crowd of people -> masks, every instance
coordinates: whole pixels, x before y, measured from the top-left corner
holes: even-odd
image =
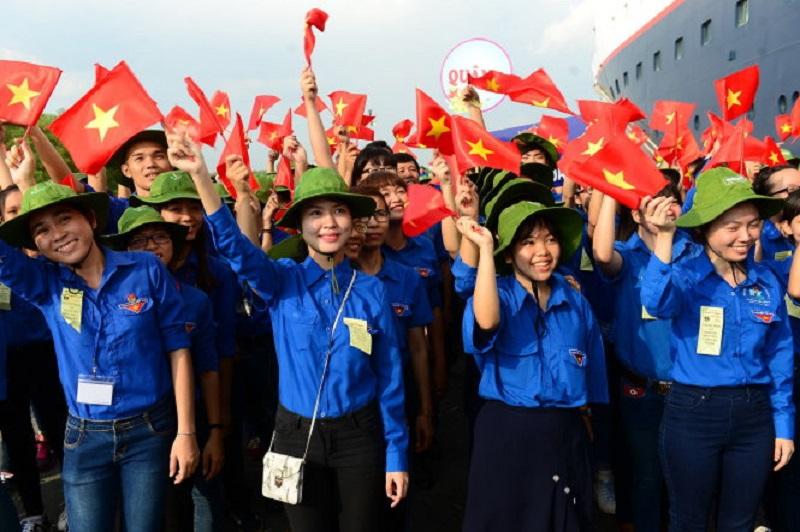
[[[440,403],[448,388],[448,369],[458,360],[466,365],[464,409],[469,420],[470,459],[462,528],[468,531],[589,531],[595,527],[597,504],[626,530],[749,531],[760,525],[783,531],[800,530],[799,467],[793,458],[796,414],[793,386],[800,329],[800,173],[796,157],[781,165],[703,168],[708,157],[695,160],[685,174],[665,167],[663,189],[633,209],[558,172],[556,145],[530,131],[513,138],[522,160],[518,173],[482,166],[462,175],[438,152],[424,168],[411,153],[396,153],[382,140],[358,148],[343,130],[331,149],[318,109],[315,73],[306,68],[300,79],[314,165],[300,140],[290,134],[262,171],[252,172],[241,155],[227,156],[224,169],[236,198],[209,171],[199,142],[185,129],[145,130],[130,138],[106,164],[125,177],[111,192],[105,172],[60,183],[72,170],[39,127],[8,143],[0,163],[0,427],[14,481],[0,484],[0,529],[46,530],[31,407],[60,467],[65,501],[61,530],[221,530],[231,513],[246,512],[249,496],[242,480],[245,448],[265,458],[264,493],[282,501],[292,531],[409,530],[408,494],[415,489],[420,457],[436,445]],[[430,182],[452,213],[413,238],[403,231],[411,185]],[[281,156],[291,163],[296,189],[276,185],[274,165]],[[302,463],[286,475],[287,456]],[[467,88],[463,100],[474,104],[477,93]],[[13,483],[21,517],[9,495]],[[37,160],[47,175],[36,181]],[[469,112],[482,125],[479,106]]]

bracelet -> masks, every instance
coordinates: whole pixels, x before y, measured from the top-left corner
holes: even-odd
[[[177,432],[176,436],[195,436],[196,434],[196,432]]]

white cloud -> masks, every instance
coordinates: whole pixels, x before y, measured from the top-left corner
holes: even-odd
[[[545,27],[537,44],[536,51],[542,53],[557,50],[562,50],[575,46],[583,47],[591,43],[594,16],[591,0],[581,0],[572,4],[564,16]]]

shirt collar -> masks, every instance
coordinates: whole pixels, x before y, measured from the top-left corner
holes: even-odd
[[[117,252],[105,247],[100,247],[104,257],[104,265],[103,272],[100,283],[100,289],[114,273],[117,269],[135,264],[135,261],[131,255],[131,252]],[[60,278],[64,281],[77,281],[81,284],[85,284],[85,281],[70,268],[67,265],[59,264]]]
[[[704,248],[697,256],[692,258],[685,269],[695,275],[697,281],[702,281],[712,275],[716,275],[716,271]],[[738,286],[750,286],[757,283],[758,278],[758,274],[756,270],[758,266],[750,252],[745,260],[747,272],[746,279]],[[719,282],[726,282],[718,276]]]
[[[538,309],[539,308],[533,297],[516,279],[512,274],[498,279],[498,283],[503,283],[509,292],[509,301],[512,312],[517,313],[529,298],[531,303]],[[547,304],[546,312],[567,301],[567,290],[574,290],[561,275],[554,273],[551,278],[550,286],[551,291]]]
[[[320,267],[312,257],[308,256],[300,265],[303,274],[303,278],[306,286],[312,286],[330,271]],[[342,262],[335,266],[333,270],[341,287],[341,283],[345,282],[349,283],[350,277],[352,274],[353,269],[348,259],[342,260]]]
[[[381,279],[386,279],[398,282],[402,280],[401,276],[398,270],[397,265],[393,260],[387,259],[384,255],[382,267],[376,276]]]

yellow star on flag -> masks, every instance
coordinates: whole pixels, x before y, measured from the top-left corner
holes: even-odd
[[[217,107],[215,109],[215,113],[219,116],[225,117],[229,114],[229,109],[226,107],[224,103],[222,103]]]
[[[442,115],[439,119],[435,120],[431,118],[428,118],[431,128],[426,134],[425,136],[432,136],[438,141],[439,137],[443,134],[451,131],[450,128],[445,125],[446,115]]]
[[[772,151],[769,157],[770,162],[774,165],[777,165],[779,162],[779,157],[777,153]]]
[[[496,78],[492,77],[487,83],[486,86],[487,90],[494,92],[498,92],[500,88],[500,86]]]
[[[585,155],[592,156],[599,152],[603,148],[604,142],[604,137],[600,137],[596,142],[590,142],[592,141],[587,142],[587,148],[580,155]]]
[[[544,100],[539,101],[533,100],[531,104],[537,107],[543,107],[545,108],[549,106],[550,97],[549,96],[544,99]]]
[[[560,143],[560,141],[559,139],[552,136],[548,136],[548,141],[556,147],[558,147]]]
[[[635,188],[634,186],[625,181],[623,170],[616,173],[613,173],[604,168],[603,171],[603,175],[607,182],[615,186],[624,190],[631,190]]]
[[[339,101],[335,104],[336,110],[336,115],[338,116],[342,116],[343,114],[343,110],[350,104],[344,103],[344,102],[342,98],[340,97]]]
[[[263,117],[264,114],[266,110],[264,107],[260,107],[258,112],[258,116],[259,118]]]
[[[482,139],[479,139],[474,143],[466,141],[470,148],[468,155],[476,155],[480,157],[485,161],[488,161],[487,155],[491,155],[495,152],[483,146]]]
[[[785,123],[781,125],[781,132],[784,133],[790,133],[792,130],[792,128],[790,124],[789,123]]]
[[[13,95],[8,105],[12,105],[16,103],[21,103],[26,109],[30,110],[30,103],[32,99],[40,94],[40,92],[29,89],[29,81],[27,77],[25,77],[20,85],[7,84],[7,86]]]
[[[674,110],[673,112],[666,115],[666,123],[669,125],[671,125],[676,115],[676,113]]]
[[[101,143],[103,141],[109,130],[119,126],[119,123],[115,120],[114,116],[120,105],[115,105],[107,111],[104,110],[94,103],[92,105],[94,114],[94,118],[84,127],[88,129],[98,129]]]
[[[727,109],[731,109],[735,105],[741,105],[739,98],[743,91],[733,91],[732,89],[728,89],[726,100]]]
[[[348,133],[356,133],[358,132],[358,128],[356,126],[350,125],[346,127],[348,128],[347,129]]]

